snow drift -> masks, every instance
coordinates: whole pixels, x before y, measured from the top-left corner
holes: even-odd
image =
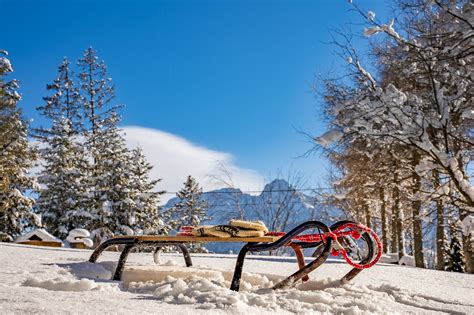
[[[151,253],[132,254],[125,270],[123,283],[109,280],[119,253],[111,252],[104,253],[104,261],[94,264],[86,262],[92,252],[87,250],[48,248],[10,244],[0,244],[0,262],[2,266],[0,273],[0,310],[5,313],[124,313],[201,314],[287,314],[342,313],[346,314],[375,313],[473,313],[472,296],[474,292],[474,276],[470,275],[381,264],[363,272],[353,283],[342,285],[338,279],[348,270],[348,266],[337,260],[331,260],[311,274],[311,280],[293,289],[273,291],[269,289],[274,282],[296,270],[296,259],[288,257],[249,256],[245,263],[241,293],[228,290],[236,255],[197,254],[193,256],[195,267],[183,268],[182,256],[177,254],[164,254],[165,264],[154,265]]]

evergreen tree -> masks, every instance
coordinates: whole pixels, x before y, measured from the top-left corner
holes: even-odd
[[[88,48],[83,54],[83,58],[79,59],[78,64],[81,71],[79,75],[80,83],[80,90],[82,106],[84,117],[84,133],[92,155],[95,160],[99,159],[101,154],[99,146],[100,144],[98,140],[105,128],[113,126],[113,122],[109,120],[114,120],[113,115],[116,114],[120,106],[116,105],[111,105],[111,101],[115,97],[114,88],[112,84],[112,79],[107,77],[107,71],[104,61],[98,61],[97,53],[92,48]]]
[[[36,206],[37,210],[42,216],[44,226],[52,233],[62,238],[66,237],[69,231],[75,228],[84,228],[90,219],[90,215],[86,207],[87,204],[85,200],[86,192],[86,188],[83,183],[85,177],[82,171],[87,168],[87,162],[84,158],[84,153],[82,149],[69,134],[71,125],[69,119],[64,119],[53,122],[54,124],[50,131],[50,135],[44,140],[46,147],[40,151],[45,164],[44,168],[38,178],[42,188],[39,191],[39,195]]]
[[[446,255],[447,259],[446,268],[447,271],[460,272],[465,272],[465,266],[464,255],[462,250],[461,243],[456,233],[453,233]]]
[[[45,165],[39,177],[40,188],[36,209],[42,216],[46,228],[54,234],[60,237],[66,237],[69,230],[79,227],[84,227],[90,216],[87,211],[87,205],[85,201],[86,188],[83,184],[87,174],[87,162],[82,144],[78,140],[81,129],[81,118],[79,110],[79,93],[72,80],[73,74],[69,66],[69,62],[66,57],[58,69],[59,74],[52,84],[47,85],[47,89],[54,92],[51,96],[44,97],[45,105],[36,108],[42,115],[51,120],[52,124],[50,128],[42,128],[35,129],[37,138],[44,144],[43,148],[40,152]]]
[[[134,220],[131,215],[130,210],[133,206],[130,167],[132,162],[121,131],[117,126],[120,117],[116,113],[112,113],[111,117],[104,123],[103,128],[99,129],[96,135],[96,147],[100,153],[95,160],[95,169],[96,175],[93,179],[91,188],[94,190],[94,201],[96,206],[92,212],[94,219],[92,223],[94,227],[107,226],[115,234],[131,234],[130,225],[134,225]]]
[[[149,174],[153,167],[150,163],[147,162],[144,154],[141,148],[139,146],[131,152],[131,160],[129,173],[130,173],[130,201],[125,205],[120,213],[120,223],[123,225],[128,225],[134,230],[135,234],[157,234],[162,223],[159,217],[159,210],[158,205],[160,196],[165,192],[161,191],[153,191],[156,185],[162,179],[152,180],[149,179]]]
[[[107,77],[106,67],[103,61],[99,61],[96,53],[91,47],[84,52],[83,58],[79,59],[78,64],[81,71],[79,75],[81,100],[84,117],[84,135],[86,146],[92,161],[90,167],[90,175],[87,182],[90,192],[89,198],[90,202],[89,207],[93,219],[89,222],[88,227],[94,229],[107,226],[114,232],[121,232],[119,223],[115,218],[120,215],[114,212],[121,211],[124,203],[129,202],[129,175],[126,171],[130,162],[128,158],[128,152],[122,135],[118,127],[120,117],[117,112],[119,106],[111,104],[114,94],[114,88],[111,82],[111,78]]]
[[[169,221],[168,226],[176,229],[182,226],[199,226],[202,221],[206,219],[206,211],[209,205],[201,198],[202,190],[196,180],[190,175],[189,175],[184,183],[184,187],[175,195],[180,199],[171,209],[169,214],[174,220]],[[208,252],[203,246],[202,243],[194,243],[189,246],[189,250],[192,252]]]
[[[173,210],[173,214],[174,218],[178,220],[177,227],[184,226],[198,226],[206,217],[206,211],[208,206],[206,202],[201,199],[202,190],[196,180],[190,175],[189,175],[184,183],[184,187],[175,195],[179,198],[179,201],[174,205]]]
[[[158,208],[159,215],[158,216],[158,221],[157,234],[164,235],[168,235],[172,230],[176,230],[179,222],[177,222],[179,221],[174,219],[175,210],[173,207],[166,209],[163,210]]]
[[[0,241],[11,241],[23,232],[25,227],[32,223],[34,218],[32,211],[33,199],[26,196],[25,193],[34,187],[34,180],[28,176],[27,171],[32,165],[36,157],[35,152],[29,146],[27,137],[28,127],[27,123],[21,116],[21,112],[17,105],[17,103],[21,98],[17,91],[18,85],[15,80],[9,81],[5,81],[5,76],[14,71],[9,61],[6,57],[7,53],[0,50],[0,170]]]
[[[47,85],[47,90],[53,92],[53,95],[44,97],[45,104],[36,108],[38,111],[52,122],[57,122],[62,121],[67,123],[68,136],[75,136],[79,135],[82,128],[80,109],[80,97],[79,92],[73,81],[74,73],[70,68],[70,64],[66,56],[58,69],[58,76],[53,83]],[[35,129],[36,136],[37,138],[46,137],[49,135],[57,136],[57,133],[53,132],[52,128],[45,128],[41,127]]]

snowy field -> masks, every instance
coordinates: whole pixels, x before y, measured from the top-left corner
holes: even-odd
[[[363,272],[350,284],[341,285],[338,280],[351,268],[338,260],[331,260],[311,274],[311,280],[295,289],[273,291],[268,289],[274,281],[297,270],[294,257],[275,257],[249,256],[244,265],[245,272],[240,292],[231,292],[228,288],[235,262],[235,255],[201,254],[192,255],[195,267],[185,269],[182,257],[177,254],[167,254],[162,256],[163,265],[153,265],[152,254],[131,254],[122,283],[110,281],[111,271],[117,258],[117,253],[107,252],[102,256],[99,264],[86,263],[92,251],[83,250],[35,247],[11,244],[0,244],[0,314],[21,313],[109,313],[204,314],[289,314],[340,313],[349,314],[372,313],[433,313],[440,312],[456,314],[474,314],[474,275],[460,274],[381,264]]]

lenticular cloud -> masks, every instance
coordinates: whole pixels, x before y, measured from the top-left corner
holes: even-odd
[[[219,175],[219,165],[222,166],[231,174],[234,185],[244,190],[257,190],[261,189],[264,182],[264,178],[257,171],[249,169],[241,168],[234,163],[232,154],[213,150],[194,144],[183,138],[160,130],[135,126],[127,126],[123,128],[126,133],[126,137],[127,145],[131,148],[138,146],[142,148],[148,160],[154,167],[152,174],[152,178],[163,178],[157,189],[165,189],[169,191],[175,191],[179,190],[187,176],[191,175],[197,179],[205,190],[217,188],[216,183],[209,177],[212,175]],[[165,195],[163,202],[172,197],[172,195]]]

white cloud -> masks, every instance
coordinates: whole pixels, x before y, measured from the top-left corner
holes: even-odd
[[[235,164],[233,156],[228,153],[216,151],[200,146],[194,144],[183,138],[160,130],[135,126],[127,126],[123,128],[126,134],[125,138],[130,149],[139,146],[143,149],[147,159],[154,167],[151,174],[152,178],[163,178],[157,188],[158,190],[177,191],[182,188],[183,183],[188,175],[191,175],[197,179],[205,191],[223,187],[210,177],[213,175],[222,175],[222,165],[229,173],[235,186],[243,190],[261,190],[264,183],[264,177],[255,170],[242,168]],[[165,201],[175,196],[170,194],[165,194],[162,199]]]

